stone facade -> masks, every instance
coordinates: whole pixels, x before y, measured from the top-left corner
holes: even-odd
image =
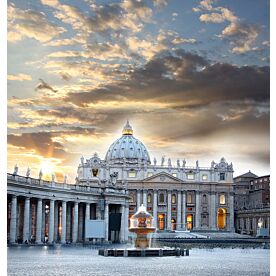
[[[97,154],[86,160],[82,157],[79,165],[75,184],[59,183],[42,180],[42,172],[38,180],[31,178],[29,170],[26,177],[18,176],[16,167],[13,174],[8,174],[8,238],[11,243],[26,241],[33,239],[38,243],[44,242],[46,236],[49,242],[84,242],[84,232],[86,219],[104,219],[106,223],[106,241],[113,241],[118,240],[122,242],[128,240],[128,218],[136,212],[142,203],[154,217],[154,223],[159,231],[174,230],[207,230],[234,231],[234,201],[233,178],[233,166],[223,158],[216,164],[213,160],[209,167],[200,167],[198,160],[194,167],[186,166],[186,160],[177,160],[175,167],[169,158],[166,164],[164,157],[158,165],[155,157],[152,164],[146,148],[138,139],[134,138],[132,128],[128,122],[123,130],[123,135],[112,144],[108,150],[105,159],[100,159]],[[111,233],[108,225],[111,212],[122,213],[121,228],[120,233]]]
[[[235,224],[236,232],[256,236],[258,227],[262,226],[260,227],[270,230],[270,177],[269,175],[258,177],[250,172],[237,177],[234,180],[235,204]]]

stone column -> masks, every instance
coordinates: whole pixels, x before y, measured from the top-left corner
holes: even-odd
[[[210,224],[211,230],[215,230],[217,229],[216,224],[216,218],[217,214],[216,205],[216,194],[214,193],[212,193],[210,197]]]
[[[43,243],[45,240],[45,203],[46,202],[42,201],[42,220],[41,239]]]
[[[171,191],[168,191],[167,204],[167,230],[171,230]]]
[[[78,202],[74,202],[74,212],[73,227],[73,235],[72,242],[75,243],[77,242],[78,234]]]
[[[124,235],[125,227],[125,206],[123,205],[121,205],[120,210],[121,208],[120,212],[121,210],[121,221],[120,236],[120,242],[124,242],[125,240],[125,233]]]
[[[128,203],[126,203],[125,210],[125,225],[124,223],[125,228],[124,232],[125,236],[125,238],[124,238],[127,243],[128,239],[128,222],[129,212],[129,208]]]
[[[176,228],[178,231],[181,227],[181,208],[182,210],[181,205],[181,191],[178,191],[177,206],[177,221]]]
[[[108,241],[109,231],[109,207],[108,202],[105,202],[105,207],[104,216],[106,232],[105,237],[105,241]]]
[[[158,207],[157,202],[157,190],[154,190],[153,197],[153,209],[154,227],[157,228],[158,224],[157,226],[158,219],[158,215],[157,211]]]
[[[201,208],[200,203],[200,196],[199,192],[196,192],[196,226],[195,224],[196,229],[199,229],[200,227],[200,206]]]
[[[147,190],[143,190],[143,204],[146,209],[147,209]]]
[[[16,231],[17,227],[17,197],[14,195],[12,195],[11,212],[10,229],[10,243],[14,244],[17,240],[17,235]]]
[[[42,242],[41,238],[42,226],[42,199],[39,198],[37,202],[37,213],[36,230],[36,242],[37,244],[41,244]]]
[[[50,202],[50,208],[49,225],[49,229],[48,233],[49,231],[48,243],[53,243],[54,241],[54,221],[55,205],[55,200],[51,199]]]
[[[137,212],[139,207],[140,207],[141,203],[141,190],[137,190]]]
[[[24,220],[23,237],[23,242],[27,241],[27,242],[29,241],[30,231],[30,198],[26,197],[25,199],[24,212]]]
[[[257,228],[256,217],[253,217],[253,222],[252,220],[253,228],[253,232],[255,236],[257,232]]]
[[[78,241],[83,241],[83,218],[84,220],[83,215],[83,204],[79,204],[79,212],[78,227]]]
[[[61,243],[64,244],[66,243],[66,227],[67,229],[66,220],[66,215],[67,203],[66,201],[62,201],[62,228],[61,239]]]
[[[247,230],[246,228],[247,231],[247,234],[250,234],[250,219],[248,216],[246,219],[246,224],[247,228],[246,226]]]
[[[67,211],[66,218],[67,216],[66,223],[66,240],[70,241],[71,242],[72,240],[72,236],[71,238],[72,233],[71,226],[72,226],[72,222],[71,217],[72,211],[71,204],[67,202],[67,206],[66,213]]]
[[[87,223],[90,219],[90,203],[86,203],[85,218],[85,229],[86,231],[87,226]],[[86,241],[89,241],[89,238],[85,238],[85,242]],[[86,232],[85,233],[85,237],[87,236]]]
[[[55,207],[54,222],[54,240],[57,241],[58,239],[58,231],[59,213],[58,202],[55,202]]]
[[[183,192],[182,199],[182,226],[185,231],[186,229],[186,192]]]
[[[229,223],[230,225],[229,224],[229,229],[231,232],[235,232],[234,221],[234,197],[231,193],[229,196],[229,208],[230,214]]]

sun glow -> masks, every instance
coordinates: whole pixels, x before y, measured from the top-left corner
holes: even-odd
[[[44,176],[52,174],[54,172],[54,168],[55,168],[54,164],[51,160],[47,159],[44,159],[41,163],[40,167],[41,167],[42,172]]]

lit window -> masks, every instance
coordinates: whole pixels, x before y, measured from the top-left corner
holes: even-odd
[[[187,196],[187,203],[190,204],[192,203],[192,196],[193,195],[189,194]]]
[[[225,204],[225,195],[223,194],[221,194],[219,198],[220,205],[221,204]]]
[[[195,177],[193,173],[188,173],[187,175],[187,179],[190,180],[194,180]]]
[[[137,177],[136,176],[136,172],[134,171],[129,171],[128,173],[128,177],[133,178]]]
[[[147,177],[149,177],[153,175],[153,173],[152,172],[148,172]]]
[[[172,196],[172,204],[175,204],[176,202],[176,195],[174,193]]]
[[[149,194],[147,196],[147,203],[152,203],[152,196],[153,195]]]
[[[159,203],[164,203],[164,195],[165,194],[161,193],[159,195]]]
[[[202,180],[208,180],[208,175],[204,174],[203,176],[202,174]]]
[[[225,180],[225,173],[220,173],[220,180]]]
[[[174,177],[177,177],[177,173],[172,173],[173,178]]]
[[[134,201],[134,195],[132,193],[130,196],[129,202],[133,203]]]

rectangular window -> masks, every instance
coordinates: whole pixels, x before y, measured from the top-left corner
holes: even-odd
[[[192,173],[188,173],[187,175],[187,179],[190,180],[194,180],[195,178],[194,174]]]
[[[225,195],[223,194],[221,194],[219,198],[219,200],[220,204],[224,205],[225,203]]]
[[[193,195],[189,194],[187,196],[187,204],[191,204],[192,202],[192,196]]]
[[[208,175],[204,174],[203,176],[202,174],[202,180],[205,181],[203,180],[208,180]]]
[[[128,177],[133,178],[137,177],[136,176],[136,172],[134,171],[129,171],[128,173]]]
[[[225,180],[225,173],[220,173],[220,180]]]
[[[177,177],[177,173],[172,173],[173,178],[174,177]]]

